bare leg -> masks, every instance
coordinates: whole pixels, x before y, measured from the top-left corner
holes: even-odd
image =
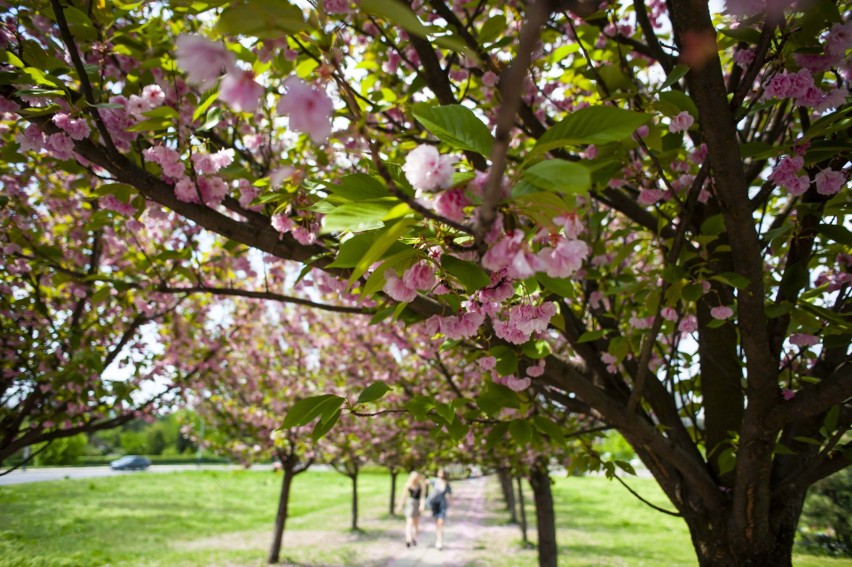
[[[436,520],[436,546],[438,549],[442,549],[443,529],[444,521],[441,517]]]
[[[414,519],[410,517],[406,517],[406,528],[405,533],[406,543],[409,544],[411,543],[413,539],[412,535]]]
[[[415,545],[416,543],[419,530],[419,517],[411,517],[412,527],[412,541]]]

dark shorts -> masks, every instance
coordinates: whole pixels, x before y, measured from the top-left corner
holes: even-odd
[[[432,503],[431,508],[432,514],[434,518],[439,519],[445,519],[447,512],[447,505],[445,501],[440,503],[440,501]]]

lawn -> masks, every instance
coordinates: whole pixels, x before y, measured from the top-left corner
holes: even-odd
[[[0,566],[142,566],[263,565],[277,505],[280,477],[270,472],[232,470],[159,474],[145,473],[85,480],[71,480],[0,487]],[[556,478],[554,490],[561,564],[576,566],[696,566],[686,526],[681,520],[656,512],[629,495],[620,485],[599,477]],[[387,518],[388,478],[386,474],[364,474],[359,482],[362,525],[368,529],[356,535],[349,532],[350,480],[334,472],[309,472],[295,478],[290,513],[282,557],[297,564],[359,565],[365,562],[361,553],[365,543],[394,542],[401,536],[401,520]],[[513,530],[519,541],[503,543],[488,563],[489,567],[536,566],[535,552],[520,550],[520,533]],[[796,554],[795,567],[852,567],[852,561]],[[670,507],[652,480],[630,479],[632,487],[660,506]],[[493,525],[507,517],[500,507],[496,481],[488,489]],[[527,489],[527,514],[534,524],[531,494]],[[490,550],[492,542],[480,541],[479,546]]]
[[[609,566],[660,566],[673,567],[698,565],[686,525],[681,519],[661,513],[640,502],[618,483],[599,477],[557,477],[553,484],[554,509],[557,521],[557,542],[559,546],[560,564],[576,567]],[[631,478],[625,481],[644,498],[670,511],[672,507],[653,479]],[[795,553],[793,561],[794,567],[852,567],[852,559],[836,559]],[[516,554],[510,558],[495,561],[494,567],[530,567],[537,565],[535,553],[531,551]],[[528,520],[532,526],[535,520],[532,494],[527,485],[525,496]],[[500,508],[499,490],[495,485],[490,493],[496,509]],[[497,518],[507,518],[504,506]],[[520,531],[517,546],[520,548]]]

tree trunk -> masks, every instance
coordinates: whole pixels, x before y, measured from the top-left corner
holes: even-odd
[[[529,546],[527,519],[526,518],[524,497],[522,487],[522,477],[518,476],[516,479],[517,485],[517,498],[520,520],[520,527],[522,535],[522,540],[525,547]]]
[[[358,473],[356,472],[348,475],[352,482],[352,499],[351,522],[351,531],[358,531],[358,491],[357,487]]]
[[[770,565],[774,567],[791,567],[793,546],[796,530],[804,499],[804,494],[788,499],[782,503],[775,502],[769,520],[764,519],[769,525],[769,530],[739,528],[731,519],[733,515],[730,510],[723,514],[712,517],[701,515],[687,519],[694,547],[701,567],[723,565],[735,567],[757,567]],[[765,537],[749,539],[743,536],[749,533],[755,534],[763,532]]]
[[[498,476],[505,503],[510,516],[509,523],[517,523],[516,507],[512,480],[508,468],[500,468],[498,471]]]
[[[557,567],[558,552],[556,540],[555,521],[551,488],[551,480],[546,465],[538,462],[530,471],[529,480],[533,490],[536,512],[536,518],[538,537],[538,558],[540,567]]]
[[[270,549],[268,561],[271,565],[279,562],[281,548],[284,530],[288,513],[289,495],[292,481],[294,474],[292,466],[284,465],[283,472],[283,478],[281,490],[279,498],[279,504],[275,524],[273,541]]]
[[[398,470],[395,468],[390,468],[391,488],[390,495],[389,512],[390,516],[395,516],[396,485],[396,481],[398,474]]]

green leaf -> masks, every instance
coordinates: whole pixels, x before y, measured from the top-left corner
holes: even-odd
[[[825,224],[821,224],[817,227],[817,231],[824,236],[840,244],[848,246],[852,246],[852,231],[845,227],[840,225]]]
[[[468,425],[464,423],[459,419],[455,419],[454,421],[448,423],[446,427],[448,433],[451,438],[455,441],[460,441],[467,433],[469,429]]]
[[[396,0],[361,0],[359,4],[360,10],[364,12],[387,20],[389,23],[397,25],[409,32],[420,37],[425,37],[429,34],[431,30],[423,24],[409,7]]]
[[[384,234],[385,230],[379,230],[356,235],[346,241],[342,244],[334,261],[326,267],[333,268],[354,268],[375,242]],[[401,243],[397,242],[387,251],[391,254],[396,254],[408,250],[414,250],[409,247]]]
[[[575,294],[573,280],[566,278],[553,278],[543,273],[537,273],[535,277],[544,288],[553,293],[565,298],[573,298]]]
[[[381,381],[378,381],[373,383],[362,391],[356,402],[357,404],[370,403],[378,400],[384,396],[391,388]]]
[[[550,159],[535,164],[525,170],[523,177],[525,181],[543,190],[564,193],[586,193],[591,186],[591,176],[589,170],[584,166],[578,163],[559,159]]]
[[[192,117],[193,122],[199,119],[218,98],[218,90],[214,90],[195,110]]]
[[[725,225],[723,215],[717,214],[706,219],[702,224],[699,231],[703,234],[712,235],[717,235],[725,231]]]
[[[342,178],[339,184],[330,183],[326,187],[329,192],[336,196],[349,201],[355,201],[374,200],[388,197],[389,193],[386,187],[378,180],[367,174],[361,173],[357,173],[346,176]]]
[[[406,233],[408,229],[415,221],[411,219],[404,219],[389,226],[372,244],[363,255],[354,268],[350,278],[350,285],[363,275],[371,265],[383,257],[383,256],[393,245],[397,244],[399,239]]]
[[[305,425],[321,414],[329,416],[343,404],[344,398],[335,395],[327,394],[315,396],[302,399],[295,402],[292,408],[288,411],[282,424],[282,428],[287,429]]]
[[[415,106],[412,113],[418,121],[430,132],[440,140],[457,149],[474,151],[486,157],[490,156],[493,143],[493,138],[487,126],[475,116],[471,110],[461,105],[456,104],[440,106],[432,106],[422,103]]]
[[[619,336],[612,339],[609,344],[608,352],[620,361],[624,359],[629,351],[629,342],[625,337]]]
[[[702,297],[703,293],[703,288],[701,284],[689,284],[683,288],[681,296],[684,300],[692,302],[696,301]]]
[[[507,376],[516,373],[518,368],[518,357],[514,350],[506,346],[494,346],[490,352],[497,359],[496,370],[500,376]]]
[[[630,137],[636,129],[650,121],[653,115],[631,111],[609,106],[596,106],[577,110],[549,129],[538,141],[531,155],[536,155],[553,149],[571,145],[601,144],[621,141]]]
[[[520,404],[517,394],[505,386],[488,381],[484,385],[475,401],[478,407],[489,416],[496,416],[504,408],[519,408]]]
[[[546,417],[538,415],[532,418],[534,424],[540,431],[559,443],[564,443],[565,439],[562,427]]]
[[[396,198],[386,198],[366,200],[355,202],[346,203],[335,208],[324,216],[322,233],[340,232],[346,230],[357,232],[376,229],[385,226],[384,219],[393,208],[400,203]]]
[[[736,463],[736,455],[732,447],[726,447],[720,454],[718,460],[719,474],[723,475],[734,470]]]
[[[532,340],[522,345],[521,349],[524,355],[535,360],[540,360],[552,353],[549,342],[545,340]]]
[[[151,118],[137,123],[127,128],[127,131],[132,132],[141,132],[158,131],[163,130],[173,125],[173,121],[161,118]]]
[[[444,270],[458,279],[464,286],[467,292],[472,293],[491,284],[491,280],[487,273],[480,267],[476,264],[467,261],[461,260],[449,254],[444,254],[441,258],[441,265]]]
[[[734,272],[724,272],[711,277],[710,279],[716,280],[736,288],[739,289],[743,289],[747,287],[749,282],[748,278]]]
[[[672,116],[677,114],[682,111],[687,111],[695,118],[699,117],[697,107],[692,99],[682,91],[666,91],[658,95],[660,100],[667,105],[671,105],[674,109],[664,113]]]
[[[590,342],[598,340],[602,338],[607,334],[607,330],[601,329],[602,330],[590,331],[585,332],[578,338],[578,344],[583,343]]]
[[[531,441],[533,430],[529,423],[524,419],[518,419],[510,421],[509,425],[509,433],[518,445],[522,447],[527,445]]]
[[[690,68],[688,65],[681,64],[677,64],[672,70],[667,77],[665,81],[658,89],[658,91],[661,91],[672,86],[689,72]]]
[[[614,460],[614,463],[620,468],[629,474],[636,476],[636,471],[629,462],[621,460]]]
[[[247,35],[267,39],[275,39],[306,30],[309,26],[305,21],[301,9],[284,0],[246,0],[248,1],[230,5],[223,10],[215,27],[216,31],[224,35]]]
[[[341,410],[337,408],[327,419],[319,420],[315,425],[312,431],[311,436],[312,440],[316,442],[327,434],[331,430],[338,420],[341,414]]]
[[[505,422],[497,422],[486,436],[486,445],[488,448],[492,448],[498,445],[505,445],[505,437],[508,430],[509,424]]]

